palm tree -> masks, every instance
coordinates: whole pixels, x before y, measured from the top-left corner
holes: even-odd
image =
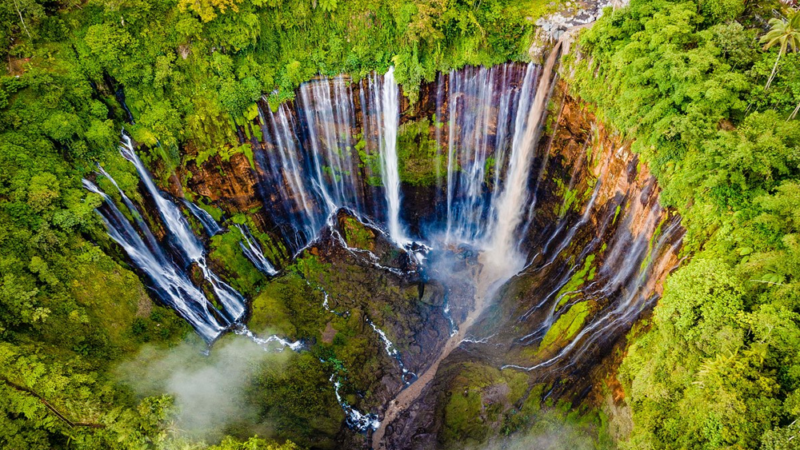
[[[767,50],[777,44],[780,44],[780,49],[771,74],[764,89],[768,89],[775,76],[780,58],[784,55],[790,46],[796,53],[800,45],[800,12],[795,12],[789,15],[789,20],[785,21],[774,18],[769,21],[771,29],[761,38],[761,42],[764,43],[764,50]]]

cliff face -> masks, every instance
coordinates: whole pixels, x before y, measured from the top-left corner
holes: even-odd
[[[664,278],[677,264],[682,231],[678,217],[658,205],[658,184],[623,141],[605,128],[580,101],[569,96],[567,86],[560,82],[554,89],[527,179],[530,202],[521,206],[528,220],[520,246],[528,256],[525,268],[502,287],[465,339],[442,363],[434,379],[385,431],[385,448],[459,447],[467,443],[482,444],[502,430],[524,429],[516,412],[540,404],[543,397],[581,401],[597,383],[589,374],[660,295]],[[328,157],[345,168],[324,167],[324,176],[334,187],[352,191],[360,218],[342,210],[320,226],[321,235],[298,255],[293,267],[312,288],[325,290],[328,312],[307,313],[319,309],[317,298],[287,308],[294,312],[279,325],[293,338],[313,336],[311,345],[340,346],[353,358],[347,362],[351,404],[365,412],[383,414],[389,401],[436,358],[453,327],[467,317],[474,293],[468,283],[458,283],[482,268],[474,248],[449,248],[450,267],[442,271],[433,252],[422,269],[414,258],[399,249],[375,227],[363,225],[363,221],[385,222],[385,192],[376,163],[381,135],[369,103],[373,87],[368,79],[356,84],[319,80],[330,92],[350,88],[342,98],[352,103],[338,120],[320,113],[313,117],[299,114],[292,105],[273,114],[262,104],[259,116],[239,130],[242,141],[251,143],[253,162],[240,153],[224,162],[218,155],[203,163],[187,162],[170,190],[178,198],[187,190],[231,214],[245,213],[261,231],[297,250],[300,246],[284,239],[303,233],[300,215],[321,212],[322,203],[296,188],[291,174],[292,163],[310,172],[315,138],[329,134],[326,152],[339,145]],[[447,213],[447,143],[473,135],[466,125],[443,119],[449,114],[472,114],[469,105],[485,105],[480,137],[490,148],[505,138],[502,92],[479,98],[480,91],[456,86],[451,75],[421,86],[419,103],[409,105],[403,96],[398,134],[402,203],[400,214],[411,236],[421,236],[431,229],[441,229]],[[277,326],[270,317],[277,297],[260,296],[254,301],[252,322],[260,327]],[[526,65],[509,64],[503,73],[504,90],[520,92]],[[365,437],[342,424],[336,442],[350,447],[369,446]],[[479,198],[489,199],[495,184],[506,182],[488,163]],[[383,347],[373,326],[383,330],[400,354],[395,358]],[[462,155],[452,173],[457,173],[482,155],[476,153]],[[268,286],[297,285],[295,275],[286,272]],[[280,136],[281,130],[296,132],[296,154]],[[461,200],[455,193],[449,201],[455,204]]]
[[[469,443],[476,445],[499,435],[500,430],[526,429],[519,417],[525,410],[537,409],[544,398],[579,401],[601,383],[590,375],[591,369],[601,362],[641,315],[647,312],[661,294],[664,277],[679,264],[678,254],[682,233],[677,215],[658,206],[658,186],[646,167],[641,166],[628,145],[601,125],[580,101],[566,95],[567,86],[560,84],[553,97],[550,118],[540,141],[530,182],[535,188],[533,219],[525,241],[531,255],[528,266],[504,286],[483,318],[472,328],[471,337],[444,361],[434,382],[386,431],[385,448],[431,448],[441,446],[457,448]]]
[[[171,182],[170,191],[179,198],[185,188],[232,215],[239,212],[250,213],[263,230],[284,238],[303,225],[298,217],[308,213],[324,216],[326,205],[318,193],[320,182],[316,177],[328,184],[331,196],[339,189],[348,192],[341,196],[342,204],[381,223],[386,221],[386,193],[383,185],[380,149],[384,138],[379,107],[380,83],[368,77],[355,83],[346,77],[313,80],[306,96],[298,92],[296,102],[283,105],[274,113],[265,102],[258,102],[259,114],[248,123],[237,126],[241,144],[249,145],[253,155],[252,166],[244,154],[236,153],[225,162],[217,154],[200,164],[191,158],[178,172],[179,183]],[[447,198],[446,189],[448,146],[451,140],[468,140],[477,132],[489,147],[504,137],[500,121],[514,118],[502,106],[501,94],[520,90],[528,65],[510,62],[485,82],[503,86],[487,98],[480,97],[476,85],[471,90],[462,86],[467,78],[476,77],[482,69],[470,68],[448,75],[438,75],[437,80],[421,85],[417,102],[411,105],[405,96],[400,96],[397,135],[397,151],[402,200],[400,218],[413,238],[424,236],[429,228],[439,226],[446,215]],[[478,106],[487,108],[480,130],[453,125],[449,115],[464,116],[475,115]],[[475,157],[467,155],[452,168],[456,171]],[[295,177],[305,180],[306,187],[298,189]],[[457,94],[450,95],[451,83],[456,83]],[[324,98],[316,103],[311,101],[315,96]],[[493,174],[486,174],[490,185]]]

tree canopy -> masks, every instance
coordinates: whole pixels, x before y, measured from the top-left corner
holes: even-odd
[[[630,6],[607,14],[581,36],[579,52],[573,56],[574,82],[578,95],[596,106],[598,114],[635,142],[634,146],[660,181],[662,202],[679,211],[688,230],[683,252],[692,260],[670,277],[647,330],[634,335],[620,371],[635,425],[623,448],[791,448],[790,441],[797,433],[800,363],[800,269],[797,210],[800,205],[800,122],[786,119],[800,99],[800,56],[787,52],[798,13],[783,8],[788,18],[764,19],[783,7],[776,2],[674,1],[632,1]]]

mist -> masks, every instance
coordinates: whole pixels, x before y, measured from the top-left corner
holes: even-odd
[[[215,344],[213,349],[206,355],[206,345],[198,340],[185,341],[173,348],[157,348],[153,346],[145,346],[136,357],[120,365],[116,370],[120,380],[132,387],[138,397],[168,394],[174,398],[177,415],[175,426],[182,434],[196,438],[215,441],[227,434],[236,434],[269,436],[271,425],[259,419],[257,407],[253,403],[248,392],[252,389],[254,376],[265,370],[281,370],[291,352],[268,353],[263,348],[246,338],[230,334]]]

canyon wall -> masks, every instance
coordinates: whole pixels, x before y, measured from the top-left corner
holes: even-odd
[[[279,270],[291,266],[251,300],[249,323],[257,334],[265,330],[303,341],[312,352],[340,344],[363,355],[345,359],[347,374],[336,382],[336,395],[347,416],[336,432],[314,446],[370,447],[371,425],[351,420],[354,411],[381,419],[391,400],[427,369],[475,306],[475,286],[461,282],[486,268],[480,258],[497,195],[507,183],[507,171],[541,72],[537,66],[512,63],[490,69],[468,68],[443,75],[421,87],[419,101],[411,106],[402,96],[396,134],[401,201],[400,218],[410,238],[434,246],[428,255],[421,247],[400,249],[385,233],[387,219],[382,114],[384,81],[372,76],[355,83],[344,77],[316,80],[299,91],[297,100],[274,111],[259,102],[250,121],[237,126],[241,141],[250,151],[200,161],[192,150],[167,188],[173,197],[187,197],[222,210],[225,217],[244,216],[256,227],[266,255],[285,255],[272,261]],[[549,85],[547,113],[531,134],[536,141],[525,187],[529,195],[519,207],[524,223],[514,231],[525,267],[488,299],[489,305],[439,367],[431,382],[385,429],[379,448],[421,448],[481,445],[500,433],[525,429],[524,412],[556,399],[579,401],[602,388],[591,374],[641,315],[647,313],[661,293],[661,282],[677,264],[682,232],[679,216],[658,206],[659,187],[625,142],[598,123],[585,104],[570,96],[566,83]],[[219,272],[235,277],[229,266],[218,260]]]
[[[530,207],[533,217],[524,242],[530,256],[527,267],[505,285],[486,314],[471,328],[468,338],[444,361],[433,384],[387,429],[383,447],[396,449],[445,447],[460,448],[467,444],[482,445],[503,433],[526,429],[523,416],[558,399],[580,403],[593,389],[600,398],[607,387],[592,369],[604,362],[613,348],[642,314],[647,314],[661,293],[664,277],[678,265],[682,232],[677,215],[658,206],[659,187],[625,142],[598,123],[586,105],[568,95],[568,86],[560,83],[552,98],[546,129],[540,139],[530,181],[535,191]]]

